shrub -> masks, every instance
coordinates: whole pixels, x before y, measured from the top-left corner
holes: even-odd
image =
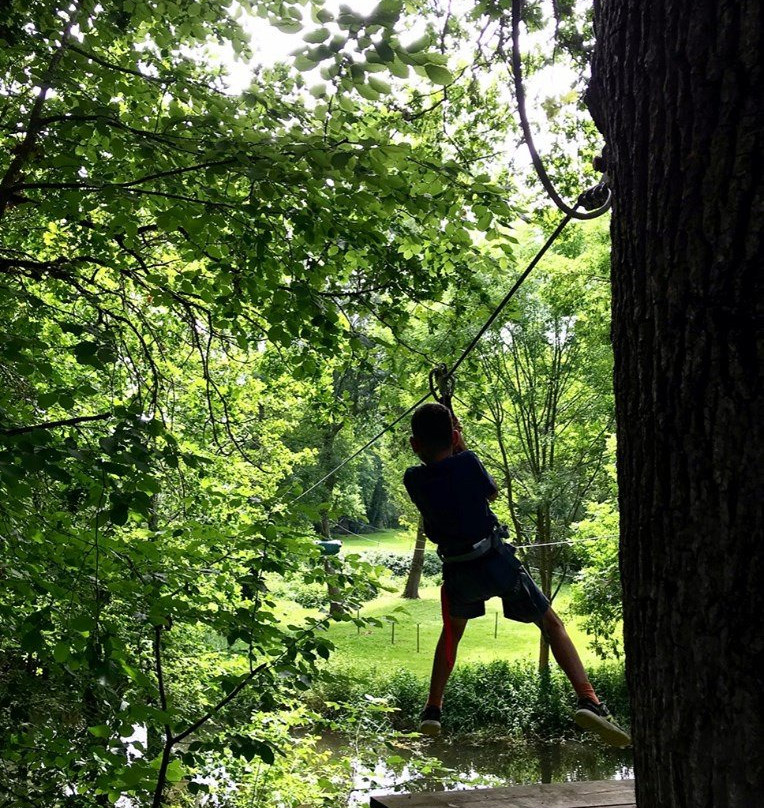
[[[412,556],[408,554],[392,553],[394,552],[371,551],[364,554],[365,560],[372,564],[385,567],[395,576],[407,576],[411,566]],[[441,563],[435,553],[425,552],[423,563],[423,575],[430,577],[439,576],[441,572]]]
[[[612,713],[620,720],[625,722],[629,714],[629,698],[623,663],[613,661],[598,665],[590,670],[590,678],[595,690],[606,702]]]
[[[269,590],[273,596],[293,601],[305,608],[318,608],[326,605],[328,598],[326,585],[319,582],[305,582],[296,576],[288,580],[284,579],[269,581]]]
[[[327,606],[329,598],[326,584],[322,581],[307,582],[296,577],[290,579],[275,580],[269,581],[269,591],[273,596],[295,602],[304,608],[323,608]],[[379,592],[378,588],[372,581],[360,582],[356,587],[355,595],[363,601],[372,600]]]
[[[572,720],[575,696],[564,674],[556,668],[541,676],[533,663],[495,662],[458,667],[450,678],[447,691],[447,705],[443,718],[444,730],[455,733],[466,733],[487,730],[522,739],[546,740],[576,736],[578,732]],[[378,671],[360,672],[350,667],[329,666],[327,675],[315,684],[310,697],[310,706],[325,714],[327,701],[337,705],[330,710],[334,716],[342,713],[342,703],[349,703],[365,694],[386,698],[398,709],[390,718],[396,728],[410,730],[416,728],[419,714],[427,698],[428,682],[405,669],[382,673]],[[605,664],[591,670],[591,679],[596,691],[605,697],[611,710],[621,722],[629,715],[624,669],[616,664]]]

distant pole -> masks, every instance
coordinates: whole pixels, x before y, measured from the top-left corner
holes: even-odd
[[[360,609],[357,609],[356,615],[357,621],[360,617]],[[357,635],[361,636],[360,635],[360,624],[357,624]]]
[[[420,651],[420,625],[418,622],[416,625],[416,652],[419,653]]]
[[[391,645],[395,645],[395,622],[391,622]]]
[[[495,618],[494,635],[494,639],[498,638],[497,637],[498,631],[498,612],[495,612]]]

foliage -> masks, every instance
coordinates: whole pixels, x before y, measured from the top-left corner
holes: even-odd
[[[448,684],[443,721],[444,729],[451,733],[466,733],[487,730],[525,740],[577,737],[578,731],[572,721],[572,711],[576,701],[567,680],[560,671],[541,675],[533,664],[496,661],[492,663],[457,666]],[[390,715],[394,725],[402,729],[414,729],[427,695],[427,680],[404,669],[388,671],[365,677],[356,671],[344,671],[332,667],[330,675],[319,677],[308,697],[315,710],[323,710],[322,705],[327,705],[331,715],[342,715],[342,698],[353,698],[364,693],[388,696],[398,711]],[[628,715],[628,701],[623,666],[611,663],[592,667],[590,677],[596,690],[604,695],[612,712],[621,719]]]
[[[364,556],[365,560],[370,564],[382,566],[392,572],[394,576],[401,577],[407,575],[411,565],[411,556],[396,553],[382,552],[367,552]],[[431,552],[426,552],[424,556],[423,565],[423,574],[427,576],[436,577],[440,575],[442,565],[436,554]]]
[[[606,465],[613,496],[603,502],[589,502],[586,508],[586,517],[575,525],[573,536],[582,567],[572,588],[571,611],[582,618],[584,628],[591,637],[591,644],[598,656],[621,658],[623,654],[622,623],[622,601],[619,562],[619,518],[616,497],[615,441],[613,437],[609,442],[610,462]]]
[[[2,312],[8,334],[0,346],[3,507],[2,665],[23,698],[4,692],[4,759],[18,792],[7,799],[60,804],[71,787],[84,805],[127,794],[156,805],[227,721],[228,707],[251,683],[268,706],[300,690],[329,648],[316,623],[289,627],[277,622],[263,575],[287,573],[315,550],[287,526],[307,518],[283,504],[295,495],[294,468],[321,454],[321,439],[291,444],[300,435],[300,383],[311,378],[320,401],[334,395],[330,380],[367,349],[352,318],[372,305],[392,315],[411,300],[436,299],[481,258],[473,244],[470,221],[499,222],[512,212],[498,187],[443,153],[422,122],[368,103],[387,91],[379,72],[418,70],[438,87],[452,80],[445,58],[423,41],[407,48],[398,41],[402,5],[384,2],[371,17],[313,9],[320,24],[292,65],[259,71],[241,98],[226,92],[225,78],[209,61],[207,45],[228,43],[244,58],[249,44],[234,15],[255,11],[286,31],[301,27],[301,11],[290,4],[158,3],[128,0],[113,7],[83,0],[69,5],[6,3],[2,25],[2,152],[10,156],[0,179]],[[198,625],[225,642],[198,671],[199,687],[185,688],[189,629]],[[350,561],[328,577],[332,592],[350,608],[369,566]],[[136,723],[148,726],[149,756],[130,761],[119,738]],[[321,62],[335,93],[308,95],[300,70]],[[362,501],[350,486],[342,502]],[[321,414],[317,428],[338,422]],[[202,748],[183,752],[192,737]]]
[[[297,574],[283,577],[275,577],[269,584],[269,591],[273,597],[280,600],[284,599],[294,602],[306,609],[321,609],[325,607],[327,599],[326,583],[322,575],[318,580],[315,575],[302,576]],[[385,583],[371,579],[358,582],[355,592],[355,596],[359,604],[372,599],[377,596]]]
[[[328,536],[332,520],[344,515],[384,524],[406,515],[399,475],[409,456],[401,436],[312,487],[412,394],[401,381],[421,372],[422,358],[440,354],[442,334],[474,304],[491,300],[497,276],[512,267],[510,182],[486,156],[502,149],[510,120],[499,89],[447,56],[470,37],[466,25],[449,14],[439,30],[437,9],[385,0],[365,17],[343,6],[337,15],[315,1],[309,23],[301,5],[264,0],[236,4],[133,0],[109,4],[11,1],[0,19],[0,147],[6,156],[0,178],[0,307],[7,333],[0,345],[0,671],[0,729],[3,777],[0,805],[100,805],[124,795],[140,806],[187,800],[194,772],[222,761],[250,784],[258,757],[268,766],[289,728],[274,717],[303,693],[333,648],[325,633],[327,599],[339,607],[330,616],[356,629],[354,613],[375,588],[372,565],[352,556],[324,568],[314,544],[314,525]],[[213,54],[227,48],[241,60],[252,54],[239,19],[253,14],[304,39],[290,63],[254,70],[251,86],[235,96]],[[282,581],[323,612],[298,624],[284,623],[276,614]],[[123,740],[138,726],[147,730],[141,757],[131,757]],[[424,34],[412,41],[408,30],[424,9]],[[473,16],[495,22],[496,10],[478,5]]]
[[[289,710],[265,713],[254,713],[243,719],[236,734],[226,734],[216,752],[207,752],[191,772],[188,788],[172,793],[173,806],[215,806],[219,808],[248,808],[254,804],[266,808],[327,807],[348,804],[349,797],[373,784],[375,775],[382,761],[395,779],[403,779],[403,759],[399,752],[400,744],[406,745],[406,780],[414,781],[441,768],[427,756],[419,743],[411,741],[393,728],[387,717],[392,709],[385,699],[366,695],[354,700],[344,700],[341,719],[328,719],[307,710],[297,702]],[[260,739],[267,739],[268,747],[274,751],[263,760],[259,757]],[[341,737],[343,742],[330,749],[323,740],[327,737]]]

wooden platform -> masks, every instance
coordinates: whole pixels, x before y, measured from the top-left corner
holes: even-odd
[[[556,783],[509,787],[371,797],[370,808],[636,808],[633,780],[610,780],[608,781]]]

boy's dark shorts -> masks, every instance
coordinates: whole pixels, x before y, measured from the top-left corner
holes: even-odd
[[[517,558],[512,545],[504,544],[476,560],[460,563],[444,564],[443,569],[444,586],[448,602],[449,615],[456,618],[475,618],[485,614],[485,601],[493,597],[502,598],[504,617],[526,623],[537,622],[550,607],[549,602]]]

